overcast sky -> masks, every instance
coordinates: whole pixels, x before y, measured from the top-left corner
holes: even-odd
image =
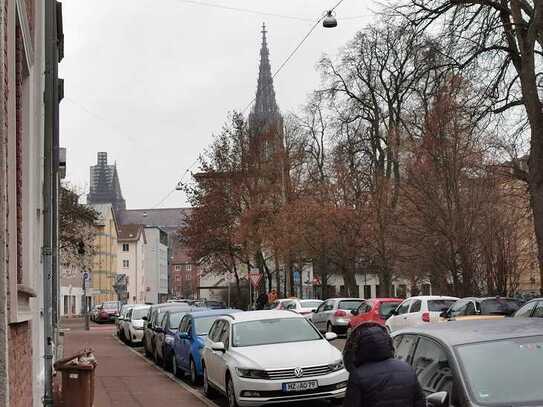
[[[97,151],[108,151],[110,163],[116,160],[123,192],[128,208],[153,208],[173,189],[180,178],[193,163],[225,121],[229,111],[243,109],[254,96],[256,90],[262,22],[267,22],[272,67],[274,71],[310,29],[313,22],[209,7],[185,0],[63,0],[65,55],[60,67],[60,76],[65,79],[65,98],[61,104],[61,144],[67,148],[68,181],[88,191],[90,165],[95,164]],[[344,0],[337,10],[339,25],[335,30],[318,27],[276,79],[275,86],[278,103],[283,112],[296,111],[304,102],[310,92],[319,87],[320,77],[314,66],[323,54],[335,55],[372,17],[366,0]],[[245,9],[306,19],[316,19],[338,0],[202,0],[202,3]],[[181,192],[174,192],[160,207],[187,206],[185,198]]]

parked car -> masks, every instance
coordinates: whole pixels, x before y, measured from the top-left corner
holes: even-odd
[[[89,317],[91,321],[96,322],[97,317],[99,310],[100,312],[101,304],[99,304],[94,306],[93,306],[89,314]]]
[[[426,395],[429,407],[454,406],[470,407],[491,406],[543,406],[543,388],[541,384],[541,366],[543,366],[543,320],[530,320],[523,318],[507,318],[502,320],[454,321],[444,324],[431,324],[408,328],[394,333],[393,338],[397,358],[411,364],[416,371],[420,383]]]
[[[124,336],[124,329],[123,324],[127,322],[126,319],[127,314],[130,309],[134,308],[135,304],[124,304],[122,306],[118,316],[115,321],[116,327],[116,331],[117,335],[121,340],[125,341],[126,339]]]
[[[148,313],[144,318],[144,336],[142,341],[143,343],[145,355],[149,357],[154,356],[155,352],[154,346],[155,344],[155,340],[156,328],[159,327],[165,312],[168,310],[174,310],[187,312],[191,310],[191,306],[181,303],[166,303],[162,304],[158,304],[150,306]]]
[[[447,309],[459,299],[455,297],[441,296],[416,296],[405,300],[393,311],[391,316],[386,320],[385,325],[390,333],[400,329],[418,325],[442,321],[441,313]]]
[[[270,304],[268,308],[271,310],[285,310],[286,308],[286,304],[288,304],[297,299],[296,297],[292,297],[292,298],[279,299]]]
[[[201,351],[204,345],[206,337],[212,324],[220,317],[234,314],[241,310],[212,310],[206,311],[185,314],[179,326],[173,340],[171,359],[172,372],[177,376],[186,373],[190,375],[190,380],[192,384],[198,384],[203,374],[201,358]]]
[[[96,317],[95,318],[95,322],[101,323],[102,322],[114,322],[119,313],[121,305],[120,301],[109,301],[101,304],[97,311]]]
[[[322,300],[314,299],[292,299],[294,300],[284,302],[282,305],[283,309],[294,311],[300,314],[305,316],[306,318],[311,319],[313,314],[317,309],[323,302]]]
[[[440,314],[442,318],[450,320],[488,319],[499,319],[508,316],[514,315],[520,308],[519,301],[511,298],[493,297],[487,297],[481,298],[471,297],[458,300],[447,310]]]
[[[124,321],[123,326],[123,334],[125,338],[127,343],[131,345],[136,345],[141,343],[143,338],[144,332],[144,322],[143,317],[147,315],[150,306],[146,305],[137,305],[130,309],[127,314]]]
[[[347,335],[349,337],[352,330],[362,323],[371,322],[375,322],[384,325],[386,321],[391,315],[392,311],[394,311],[403,300],[396,298],[377,298],[363,301],[358,308],[352,311],[353,316],[348,324]]]
[[[155,340],[154,349],[154,353],[153,357],[156,363],[163,366],[167,370],[171,369],[172,353],[172,347],[174,338],[179,326],[181,319],[185,316],[187,312],[191,312],[194,308],[189,309],[179,310],[167,310],[164,314],[160,324],[155,331],[154,342]]]
[[[328,299],[320,305],[312,316],[312,320],[316,327],[322,332],[346,333],[350,320],[352,317],[352,311],[358,308],[364,300],[359,298],[336,298],[332,299]]]
[[[516,312],[514,316],[518,318],[543,318],[543,298],[538,298],[531,300],[523,306]]]
[[[215,300],[209,300],[203,299],[201,300],[195,301],[193,305],[197,307],[211,309],[225,309],[228,307],[227,306],[224,302]]]
[[[272,403],[303,401],[321,399],[341,400],[345,396],[348,374],[344,367],[341,352],[328,342],[338,337],[330,332],[324,336],[304,317],[293,312],[279,311],[272,310],[237,313],[227,317],[218,318],[211,327],[202,352],[204,392],[211,397],[216,390],[226,395],[229,406],[257,406]]]

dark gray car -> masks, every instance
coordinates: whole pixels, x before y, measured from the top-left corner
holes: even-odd
[[[150,357],[155,355],[155,337],[157,329],[162,321],[165,312],[168,310],[191,311],[191,306],[184,303],[164,303],[153,305],[149,308],[148,314],[144,319],[144,335],[142,340],[146,356]]]
[[[431,324],[398,331],[393,334],[396,357],[412,365],[416,371],[420,383],[428,399],[428,406],[433,407],[447,406],[464,407],[498,407],[543,406],[543,387],[541,381],[543,370],[543,320],[523,318],[509,318],[500,320],[485,320],[455,321],[438,324]]]

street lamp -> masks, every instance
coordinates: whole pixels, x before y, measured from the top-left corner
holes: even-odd
[[[338,26],[337,20],[335,17],[335,12],[334,14],[333,10],[330,10],[326,12],[326,16],[325,17],[323,20],[323,27],[328,28],[334,28]]]

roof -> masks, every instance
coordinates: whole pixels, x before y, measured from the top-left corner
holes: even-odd
[[[117,232],[118,233],[117,238],[118,242],[131,242],[138,241],[143,234],[144,239],[145,241],[144,227],[140,224],[126,224],[124,225],[120,225]]]
[[[215,316],[225,316],[237,313],[243,312],[242,310],[234,309],[223,309],[219,310],[205,310],[191,314],[194,318],[195,319],[206,317]]]
[[[520,337],[539,336],[543,336],[543,320],[535,318],[504,318],[497,320],[483,320],[453,321],[423,325],[418,327],[403,329],[394,333],[394,336],[407,333],[427,334],[446,344],[452,346]]]
[[[152,306],[148,305],[144,305],[138,304],[139,305],[134,305],[132,308],[132,310],[149,309]]]
[[[192,208],[165,208],[163,209],[141,209],[121,210],[117,211],[118,220],[120,225],[131,224],[141,224],[150,227],[158,227],[168,233],[175,233],[181,226],[185,225],[186,221],[192,210]]]
[[[289,311],[269,310],[262,311],[251,311],[239,313],[234,314],[233,317],[236,322],[273,319],[282,318],[301,318],[306,319],[303,315],[293,312]]]
[[[364,301],[364,299],[362,298],[353,298],[346,297],[342,298],[330,298],[327,300],[340,301]]]
[[[450,296],[449,296],[429,295],[427,296],[415,296],[407,298],[408,300],[412,299],[429,300],[437,300],[441,299],[452,300],[459,300],[459,298]]]
[[[155,304],[151,305],[152,310],[158,309],[163,310],[177,309],[182,310],[191,309],[193,308],[189,305],[185,303],[164,303],[160,304]]]

